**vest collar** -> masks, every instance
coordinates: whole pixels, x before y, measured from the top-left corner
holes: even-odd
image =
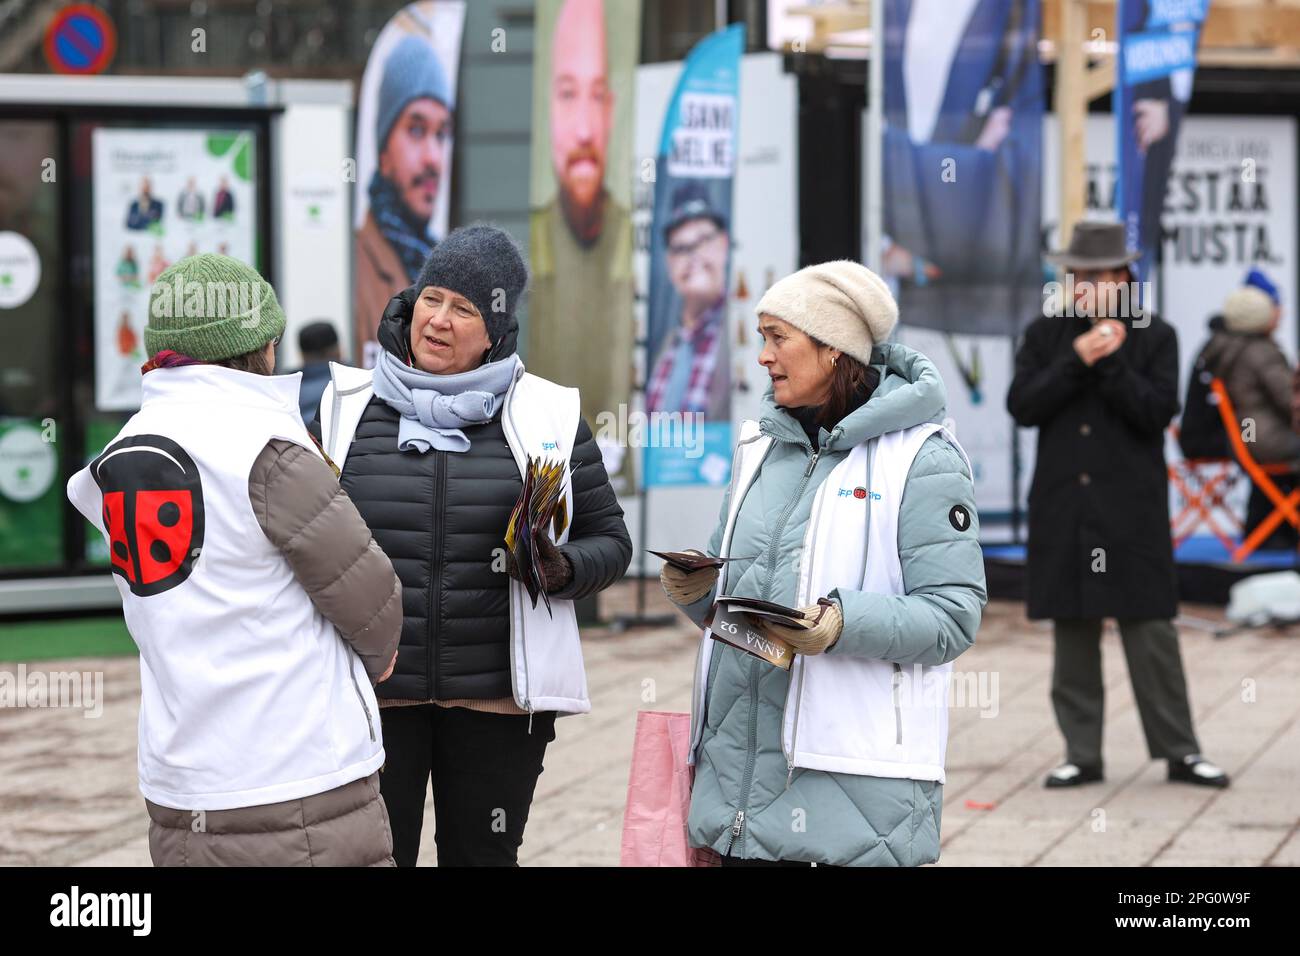
[[[156,369],[144,375],[142,382],[143,399],[142,407],[154,404],[198,403],[233,404],[277,410],[292,409],[297,415],[301,372],[269,376],[240,371],[216,365],[202,364],[172,368]]]

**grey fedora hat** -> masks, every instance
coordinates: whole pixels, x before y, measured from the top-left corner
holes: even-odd
[[[1064,269],[1112,269],[1127,265],[1140,258],[1141,253],[1128,251],[1125,239],[1125,230],[1123,224],[1116,222],[1084,220],[1075,225],[1068,249],[1050,253],[1045,257],[1050,263]]]

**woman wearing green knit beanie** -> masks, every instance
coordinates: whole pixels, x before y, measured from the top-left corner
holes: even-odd
[[[226,256],[198,254],[165,270],[151,288],[140,406],[98,457],[69,480],[67,497],[103,537],[128,628],[141,653],[138,782],[148,815],[148,847],[155,866],[393,866],[393,838],[378,779],[386,758],[374,687],[393,672],[403,623],[402,583],[299,416],[300,374],[274,375],[274,346],[286,322],[271,286],[255,271]]]
[[[228,256],[207,253],[184,258],[161,273],[150,290],[148,321],[144,331],[145,348],[152,361],[165,350],[200,362],[217,363],[269,375],[274,369],[273,345],[283,333],[286,321],[272,286],[256,270]]]

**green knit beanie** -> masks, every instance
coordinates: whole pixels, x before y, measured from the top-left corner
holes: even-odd
[[[150,290],[148,322],[144,330],[144,345],[150,357],[163,350],[172,350],[200,361],[215,362],[256,351],[284,332],[286,321],[272,286],[253,269],[228,256],[206,253],[183,258],[160,274]]]

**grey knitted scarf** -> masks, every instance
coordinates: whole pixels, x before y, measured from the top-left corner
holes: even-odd
[[[375,368],[373,381],[375,394],[401,415],[398,436],[398,448],[403,451],[412,450],[423,453],[431,449],[462,453],[470,449],[470,441],[460,428],[491,421],[500,409],[522,363],[516,353],[465,372],[446,375],[429,373],[405,365],[387,350],[382,350]]]

